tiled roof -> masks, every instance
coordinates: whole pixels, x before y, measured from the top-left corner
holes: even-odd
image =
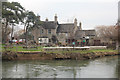
[[[75,38],[78,39],[83,38],[85,35],[85,31],[81,30],[77,30],[75,34]]]
[[[49,29],[56,29],[56,28],[58,25],[57,26],[58,22],[54,21],[44,21],[42,25],[44,27],[42,28]]]
[[[95,30],[77,30],[75,34],[75,38],[78,39],[82,38],[86,36],[95,36],[96,34]]]
[[[95,30],[82,30],[85,31],[85,35],[88,36],[95,36],[96,35]]]
[[[73,31],[74,25],[74,23],[70,23],[68,24],[59,24],[57,29],[57,33],[69,33],[69,32]]]

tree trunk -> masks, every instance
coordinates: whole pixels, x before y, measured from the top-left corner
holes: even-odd
[[[28,42],[27,33],[27,26],[26,29],[25,39],[26,47],[27,45],[27,40]]]
[[[12,23],[12,27],[11,38],[11,45],[12,43],[12,39],[14,28],[13,24]]]
[[[6,20],[5,31],[5,35],[2,37],[4,37],[4,41],[3,44],[6,44],[7,42],[7,35],[8,29],[7,31],[8,26],[8,22]]]
[[[26,24],[28,23],[25,23],[24,28],[24,34],[26,31]]]
[[[29,22],[26,28],[26,34],[25,35],[26,39],[25,40],[26,46],[28,46],[28,32]]]

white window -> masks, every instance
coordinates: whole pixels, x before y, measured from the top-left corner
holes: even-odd
[[[66,38],[68,36],[67,32],[66,34]]]
[[[49,39],[47,38],[39,38],[39,43],[48,43],[49,41]]]

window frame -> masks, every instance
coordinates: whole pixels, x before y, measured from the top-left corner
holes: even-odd
[[[51,34],[52,33],[51,29],[48,29],[48,34]]]
[[[44,33],[44,29],[42,29],[41,31],[42,35]]]

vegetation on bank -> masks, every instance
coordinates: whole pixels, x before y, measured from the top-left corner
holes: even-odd
[[[73,53],[82,54],[87,54],[91,53],[89,54],[94,53],[106,53],[108,52],[113,53],[111,52],[115,53],[118,53],[118,50],[108,49],[99,49],[85,50],[77,50],[73,49],[67,50],[48,50],[48,51],[43,49],[43,47],[41,46],[37,46],[37,48],[22,48],[25,46],[21,45],[13,45],[11,49],[10,47],[5,49],[5,45],[2,45],[2,51],[5,52],[11,52],[17,54],[19,54],[17,52],[21,53],[19,52],[24,53],[28,52],[30,53],[34,53],[38,52],[36,53],[40,52],[50,54],[54,53],[55,54],[69,54]]]
[[[15,46],[5,48],[5,45],[2,45],[2,49],[3,53],[5,51],[20,52],[28,51],[31,52],[36,52],[36,51],[50,53],[64,53],[62,54],[67,53],[82,53],[82,54],[96,52],[119,52],[117,50],[107,49],[99,49],[85,50],[73,50],[75,49],[67,50],[56,50],[44,51],[43,47],[41,46],[37,46],[37,48],[23,48],[23,46],[19,45],[13,45]]]
[[[2,59],[5,60],[24,60],[28,59],[33,60],[51,60],[66,59],[80,60],[83,59],[92,59],[100,57],[107,56],[118,55],[118,51],[117,50],[107,49],[100,49],[84,50],[77,50],[73,49],[65,50],[44,50],[44,48],[40,46],[37,46],[37,48],[32,48],[34,49],[28,48],[22,48],[25,46],[21,45],[13,45],[13,46],[5,49],[5,45],[3,45],[2,48],[3,53],[2,54]]]
[[[38,48],[24,48],[24,46],[18,45],[11,46],[7,47],[4,46],[6,45],[2,45],[2,49],[3,53],[5,51],[11,51],[15,52],[20,51],[43,51],[43,47],[39,46],[36,47]]]
[[[63,60],[67,59],[78,60],[89,59],[93,59],[106,56],[110,56],[119,55],[116,50],[110,50],[106,49],[108,50],[80,50],[66,51],[50,51],[52,52],[46,51],[39,52],[31,51],[27,52],[29,51],[19,52],[6,51],[2,53],[2,59],[5,60]]]
[[[75,50],[65,51],[67,50],[61,51],[45,51],[48,53],[64,53],[62,54],[67,53],[79,53],[83,54],[90,53],[103,52],[117,52],[115,53],[119,52],[117,50],[105,49],[94,49],[92,50]]]

